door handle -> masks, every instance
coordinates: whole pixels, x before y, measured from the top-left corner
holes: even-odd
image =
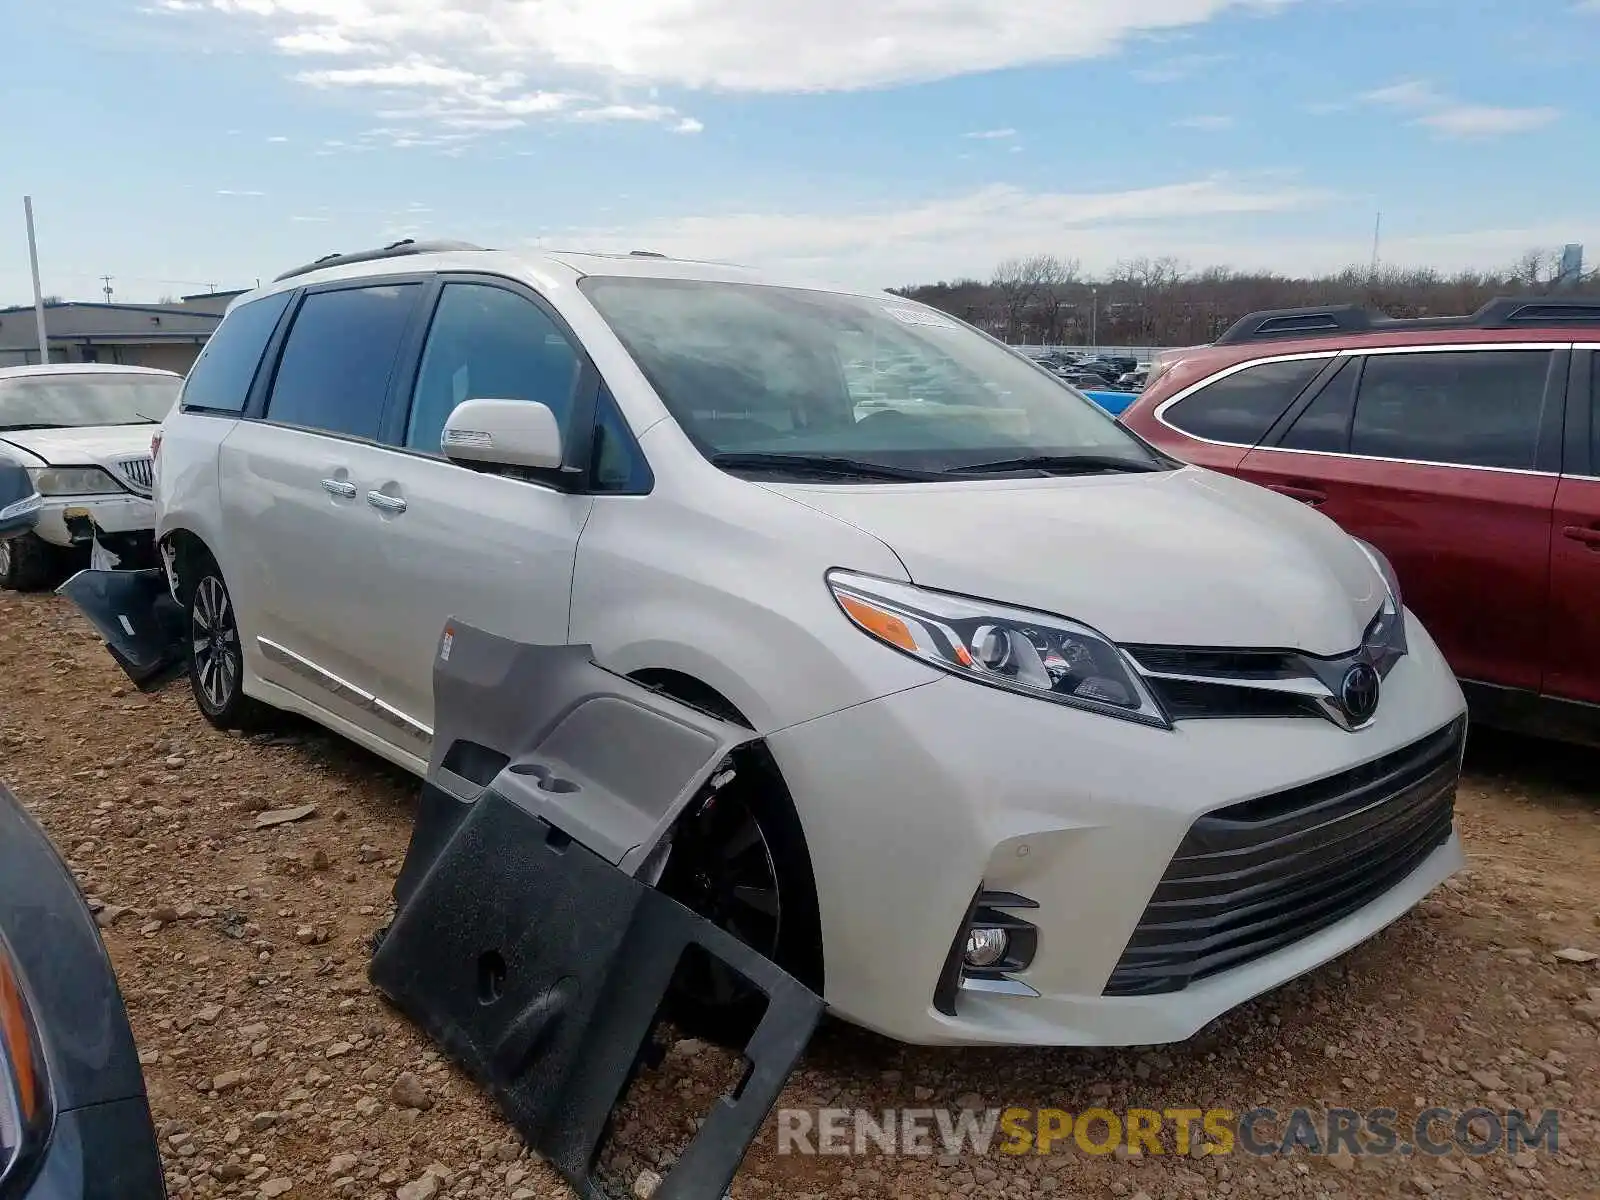
[[[1564,536],[1583,543],[1595,549],[1600,549],[1600,528],[1592,527],[1568,526],[1563,529]]]
[[[354,499],[357,493],[357,488],[355,484],[347,480],[333,479],[321,479],[321,485],[324,490],[335,496],[346,499]]]
[[[379,491],[367,491],[367,500],[370,505],[382,511],[396,514],[405,512],[408,504],[404,498],[387,494]]]
[[[1326,493],[1315,489],[1283,484],[1268,484],[1269,489],[1313,506],[1323,504],[1327,499]]]

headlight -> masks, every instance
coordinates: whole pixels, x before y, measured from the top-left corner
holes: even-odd
[[[29,475],[33,479],[36,490],[45,495],[72,495],[116,493],[124,490],[108,472],[96,467],[49,467],[29,469]]]
[[[1163,728],[1172,728],[1169,720],[1114,644],[1093,630],[1069,619],[952,595],[844,571],[832,571],[827,582],[842,610],[858,627],[884,644],[952,673],[988,685],[1079,708]]]
[[[1386,676],[1393,667],[1407,652],[1403,599],[1397,574],[1388,559],[1378,548],[1359,538],[1352,538],[1385,581],[1387,594],[1383,605],[1369,626],[1363,644],[1380,675]]]
[[[1396,612],[1403,607],[1403,600],[1398,576],[1389,560],[1377,547],[1359,538],[1352,538],[1385,581],[1389,595],[1386,611]]]
[[[25,1160],[40,1152],[54,1121],[42,1054],[23,991],[5,943],[0,937],[0,1193],[6,1192],[7,1177],[15,1171],[27,1171]]]

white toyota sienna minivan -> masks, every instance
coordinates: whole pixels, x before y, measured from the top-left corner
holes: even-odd
[[[1297,501],[1165,458],[1042,368],[958,320],[893,295],[793,284],[740,268],[635,255],[496,252],[451,243],[401,244],[303,267],[236,301],[195,366],[157,441],[157,531],[174,597],[186,608],[194,697],[206,719],[228,726],[261,704],[300,713],[420,774],[431,755],[434,658],[449,617],[525,644],[586,647],[596,664],[754,732],[736,783],[683,812],[667,843],[661,885],[818,989],[842,1018],[917,1043],[1140,1044],[1184,1039],[1222,1012],[1351,948],[1406,912],[1462,863],[1452,810],[1466,728],[1462,693],[1380,553]]]

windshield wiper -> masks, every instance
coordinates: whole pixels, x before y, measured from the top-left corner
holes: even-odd
[[[62,428],[57,422],[32,422],[4,425],[0,425],[0,433]]]
[[[710,456],[710,463],[722,469],[773,470],[911,482],[924,482],[943,478],[945,473],[900,467],[839,456],[764,452],[721,452]]]
[[[1138,460],[1120,456],[1093,454],[1069,454],[1065,455],[1031,455],[963,465],[946,469],[948,474],[973,474],[1000,473],[1029,470],[1061,475],[1109,472],[1143,473],[1168,469],[1163,463],[1152,460]]]

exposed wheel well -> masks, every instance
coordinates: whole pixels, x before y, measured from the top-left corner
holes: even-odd
[[[820,994],[823,986],[823,960],[815,880],[802,822],[778,765],[764,739],[758,738],[736,749],[731,755],[739,786],[749,787],[758,796],[761,815],[785,826],[782,841],[792,859],[788,867],[806,889],[804,925],[809,943],[794,961],[779,963]],[[711,715],[753,730],[753,723],[721,692],[692,675],[663,667],[638,670],[630,675],[634,681]],[[680,815],[674,829],[695,816],[698,801]]]
[[[197,535],[185,529],[176,529],[164,536],[161,545],[164,552],[163,560],[168,562],[176,599],[181,603],[187,605],[195,580],[197,568],[216,565],[216,559],[202,539]]]

